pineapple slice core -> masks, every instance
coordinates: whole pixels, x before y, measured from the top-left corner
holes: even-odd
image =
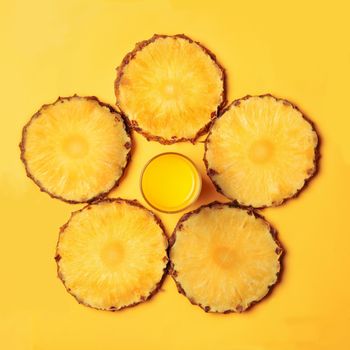
[[[306,182],[316,171],[318,136],[311,123],[305,119],[300,111],[287,101],[277,99],[270,95],[247,97],[235,102],[214,122],[206,142],[205,160],[208,174],[219,190],[227,197],[238,202],[239,204],[258,208],[280,204],[285,200],[292,197],[303,188]]]
[[[280,259],[282,250],[274,235],[274,231],[268,223],[263,218],[252,212],[227,204],[211,203],[183,216],[180,220],[174,232],[175,241],[170,249],[171,273],[177,284],[180,292],[184,293],[192,303],[200,306],[206,311],[225,313],[232,311],[241,312],[264,297],[276,282],[280,269]]]
[[[59,276],[70,293],[81,303],[101,310],[118,310],[146,300],[156,292],[162,280],[167,264],[167,239],[160,221],[149,211],[136,202],[119,199],[107,199],[92,204],[73,214],[68,223],[64,225],[60,234],[56,254]]]
[[[273,143],[268,140],[258,140],[252,143],[252,144],[249,150],[249,156],[253,163],[264,163],[268,161],[272,158],[274,151],[274,147]]]
[[[119,270],[118,269],[124,258],[125,254],[125,250],[122,243],[118,241],[113,241],[105,244],[102,248],[100,253],[100,257],[104,265],[109,269],[113,271]]]
[[[220,267],[224,269],[230,269],[237,259],[236,255],[234,251],[231,247],[223,246],[218,246],[213,249],[212,257],[214,262],[215,263]]]
[[[81,135],[77,134],[73,135],[70,135],[63,140],[62,143],[62,147],[63,151],[68,157],[73,158],[82,158],[86,156],[87,156],[89,148],[89,144],[85,137]]]

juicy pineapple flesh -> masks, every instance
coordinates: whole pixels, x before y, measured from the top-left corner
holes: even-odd
[[[107,310],[117,310],[146,300],[156,289],[162,278],[167,262],[167,240],[162,229],[155,220],[154,215],[146,209],[121,200],[108,200],[91,205],[73,214],[70,220],[61,233],[57,248],[57,257],[59,274],[67,289],[79,302],[98,309]]]
[[[223,75],[222,71],[213,59],[196,43],[180,37],[159,37],[140,50],[136,54],[122,69],[121,78],[116,88],[117,103],[130,120],[135,121],[144,132],[153,136],[158,136],[166,140],[174,140],[183,138],[194,139],[198,131],[210,122],[212,114],[215,113],[223,98]]]
[[[245,210],[222,204],[216,204],[210,206],[202,207],[199,212],[193,214],[179,226],[175,232],[176,240],[170,251],[170,259],[173,265],[173,276],[187,297],[194,303],[199,305],[207,311],[213,312],[244,311],[251,303],[259,301],[267,294],[269,287],[276,283],[280,267],[279,261],[282,250],[271,235],[270,228],[266,221],[250,214]]]
[[[301,112],[285,101],[278,100],[271,96],[245,98],[233,105],[219,118],[215,122],[206,143],[207,150],[205,155],[210,176],[226,196],[237,201],[241,204],[256,207],[260,207],[280,204],[285,199],[291,197],[303,187],[306,180],[315,172],[315,152],[318,141],[317,135],[310,123],[302,117]]]
[[[130,138],[125,129],[124,122],[119,114],[111,112],[107,107],[100,105],[98,101],[94,99],[75,96],[75,97],[60,99],[51,105],[44,106],[26,127],[23,143],[23,157],[29,173],[42,188],[53,195],[69,201],[84,202],[110,190],[121,176],[127,161],[128,149],[125,145],[130,144]]]

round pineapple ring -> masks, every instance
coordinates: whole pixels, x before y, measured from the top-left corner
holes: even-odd
[[[115,92],[118,106],[128,118],[131,126],[150,140],[154,140],[164,144],[170,144],[181,141],[194,141],[208,130],[211,120],[216,117],[218,108],[225,102],[224,70],[216,61],[216,57],[199,43],[184,35],[167,36],[163,35],[154,35],[151,39],[138,43],[133,51],[126,56],[117,71],[117,76],[115,84]]]
[[[280,270],[280,260],[283,251],[277,239],[275,231],[265,219],[253,211],[240,208],[231,203],[224,203],[213,202],[183,216],[178,223],[171,238],[170,261],[170,273],[176,282],[179,292],[185,295],[192,303],[201,307],[207,312],[227,313],[232,312],[242,312],[266,296],[270,289],[277,281]]]
[[[59,99],[52,104],[43,106],[32,118],[24,128],[21,144],[21,158],[25,165],[28,176],[44,191],[48,193],[53,197],[74,203],[91,201],[104,195],[117,185],[128,163],[130,157],[131,139],[129,130],[121,115],[110,106],[101,102],[95,97],[85,97],[73,96]]]
[[[278,99],[270,95],[261,96],[247,96],[232,103],[214,122],[205,143],[205,153],[204,160],[206,164],[208,174],[219,191],[229,198],[244,206],[249,206],[257,208],[280,205],[283,201],[296,195],[316,172],[318,156],[318,136],[313,126],[294,105],[285,100]]]
[[[57,246],[56,258],[58,269],[58,274],[68,291],[81,303],[97,309],[115,311],[127,307],[135,305],[148,299],[157,292],[162,282],[168,261],[167,254],[168,241],[162,224],[156,216],[136,201],[132,201],[121,199],[106,199],[87,206],[81,210],[73,213],[70,219],[61,229]]]

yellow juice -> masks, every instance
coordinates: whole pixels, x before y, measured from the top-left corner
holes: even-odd
[[[186,157],[177,153],[163,153],[151,159],[145,167],[141,177],[141,187],[142,193],[145,199],[151,206],[160,211],[167,212],[177,212],[186,208],[190,205],[195,202],[199,195],[201,190],[201,177],[195,165]]]

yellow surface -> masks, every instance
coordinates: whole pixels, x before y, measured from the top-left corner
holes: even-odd
[[[196,200],[199,194],[201,187],[201,180],[200,175],[192,162],[188,159],[180,154],[172,153],[165,153],[157,156],[146,165],[141,178],[141,182],[142,192],[146,201],[153,207],[164,212],[176,212],[186,208]]]
[[[106,1],[9,1],[1,1],[1,116],[0,139],[1,161],[0,328],[0,348],[8,350],[57,350],[133,349],[250,350],[347,350],[350,346],[349,330],[350,312],[349,252],[350,232],[348,223],[350,163],[349,110],[350,46],[349,2],[343,1],[238,1]],[[133,48],[135,42],[150,37],[154,32],[171,33],[183,32],[202,42],[215,52],[228,73],[229,100],[247,94],[272,93],[295,102],[316,122],[322,138],[322,157],[320,173],[300,197],[279,208],[264,210],[264,215],[278,228],[280,238],[287,250],[282,280],[270,297],[245,314],[218,315],[206,314],[178,293],[172,280],[167,278],[162,291],[150,302],[119,313],[100,312],[81,306],[68,294],[56,276],[56,267],[53,259],[59,226],[68,220],[70,212],[82,207],[61,202],[43,193],[27,178],[19,158],[18,146],[22,126],[42,104],[54,101],[58,95],[95,94],[106,102],[114,103],[113,85],[116,67],[126,52]],[[203,143],[162,146],[135,135],[136,145],[132,162],[121,185],[111,195],[142,199],[139,186],[140,172],[148,159],[161,152],[176,151],[190,156],[203,173]],[[221,198],[204,175],[204,189],[196,205]],[[181,214],[159,214],[170,233]]]

